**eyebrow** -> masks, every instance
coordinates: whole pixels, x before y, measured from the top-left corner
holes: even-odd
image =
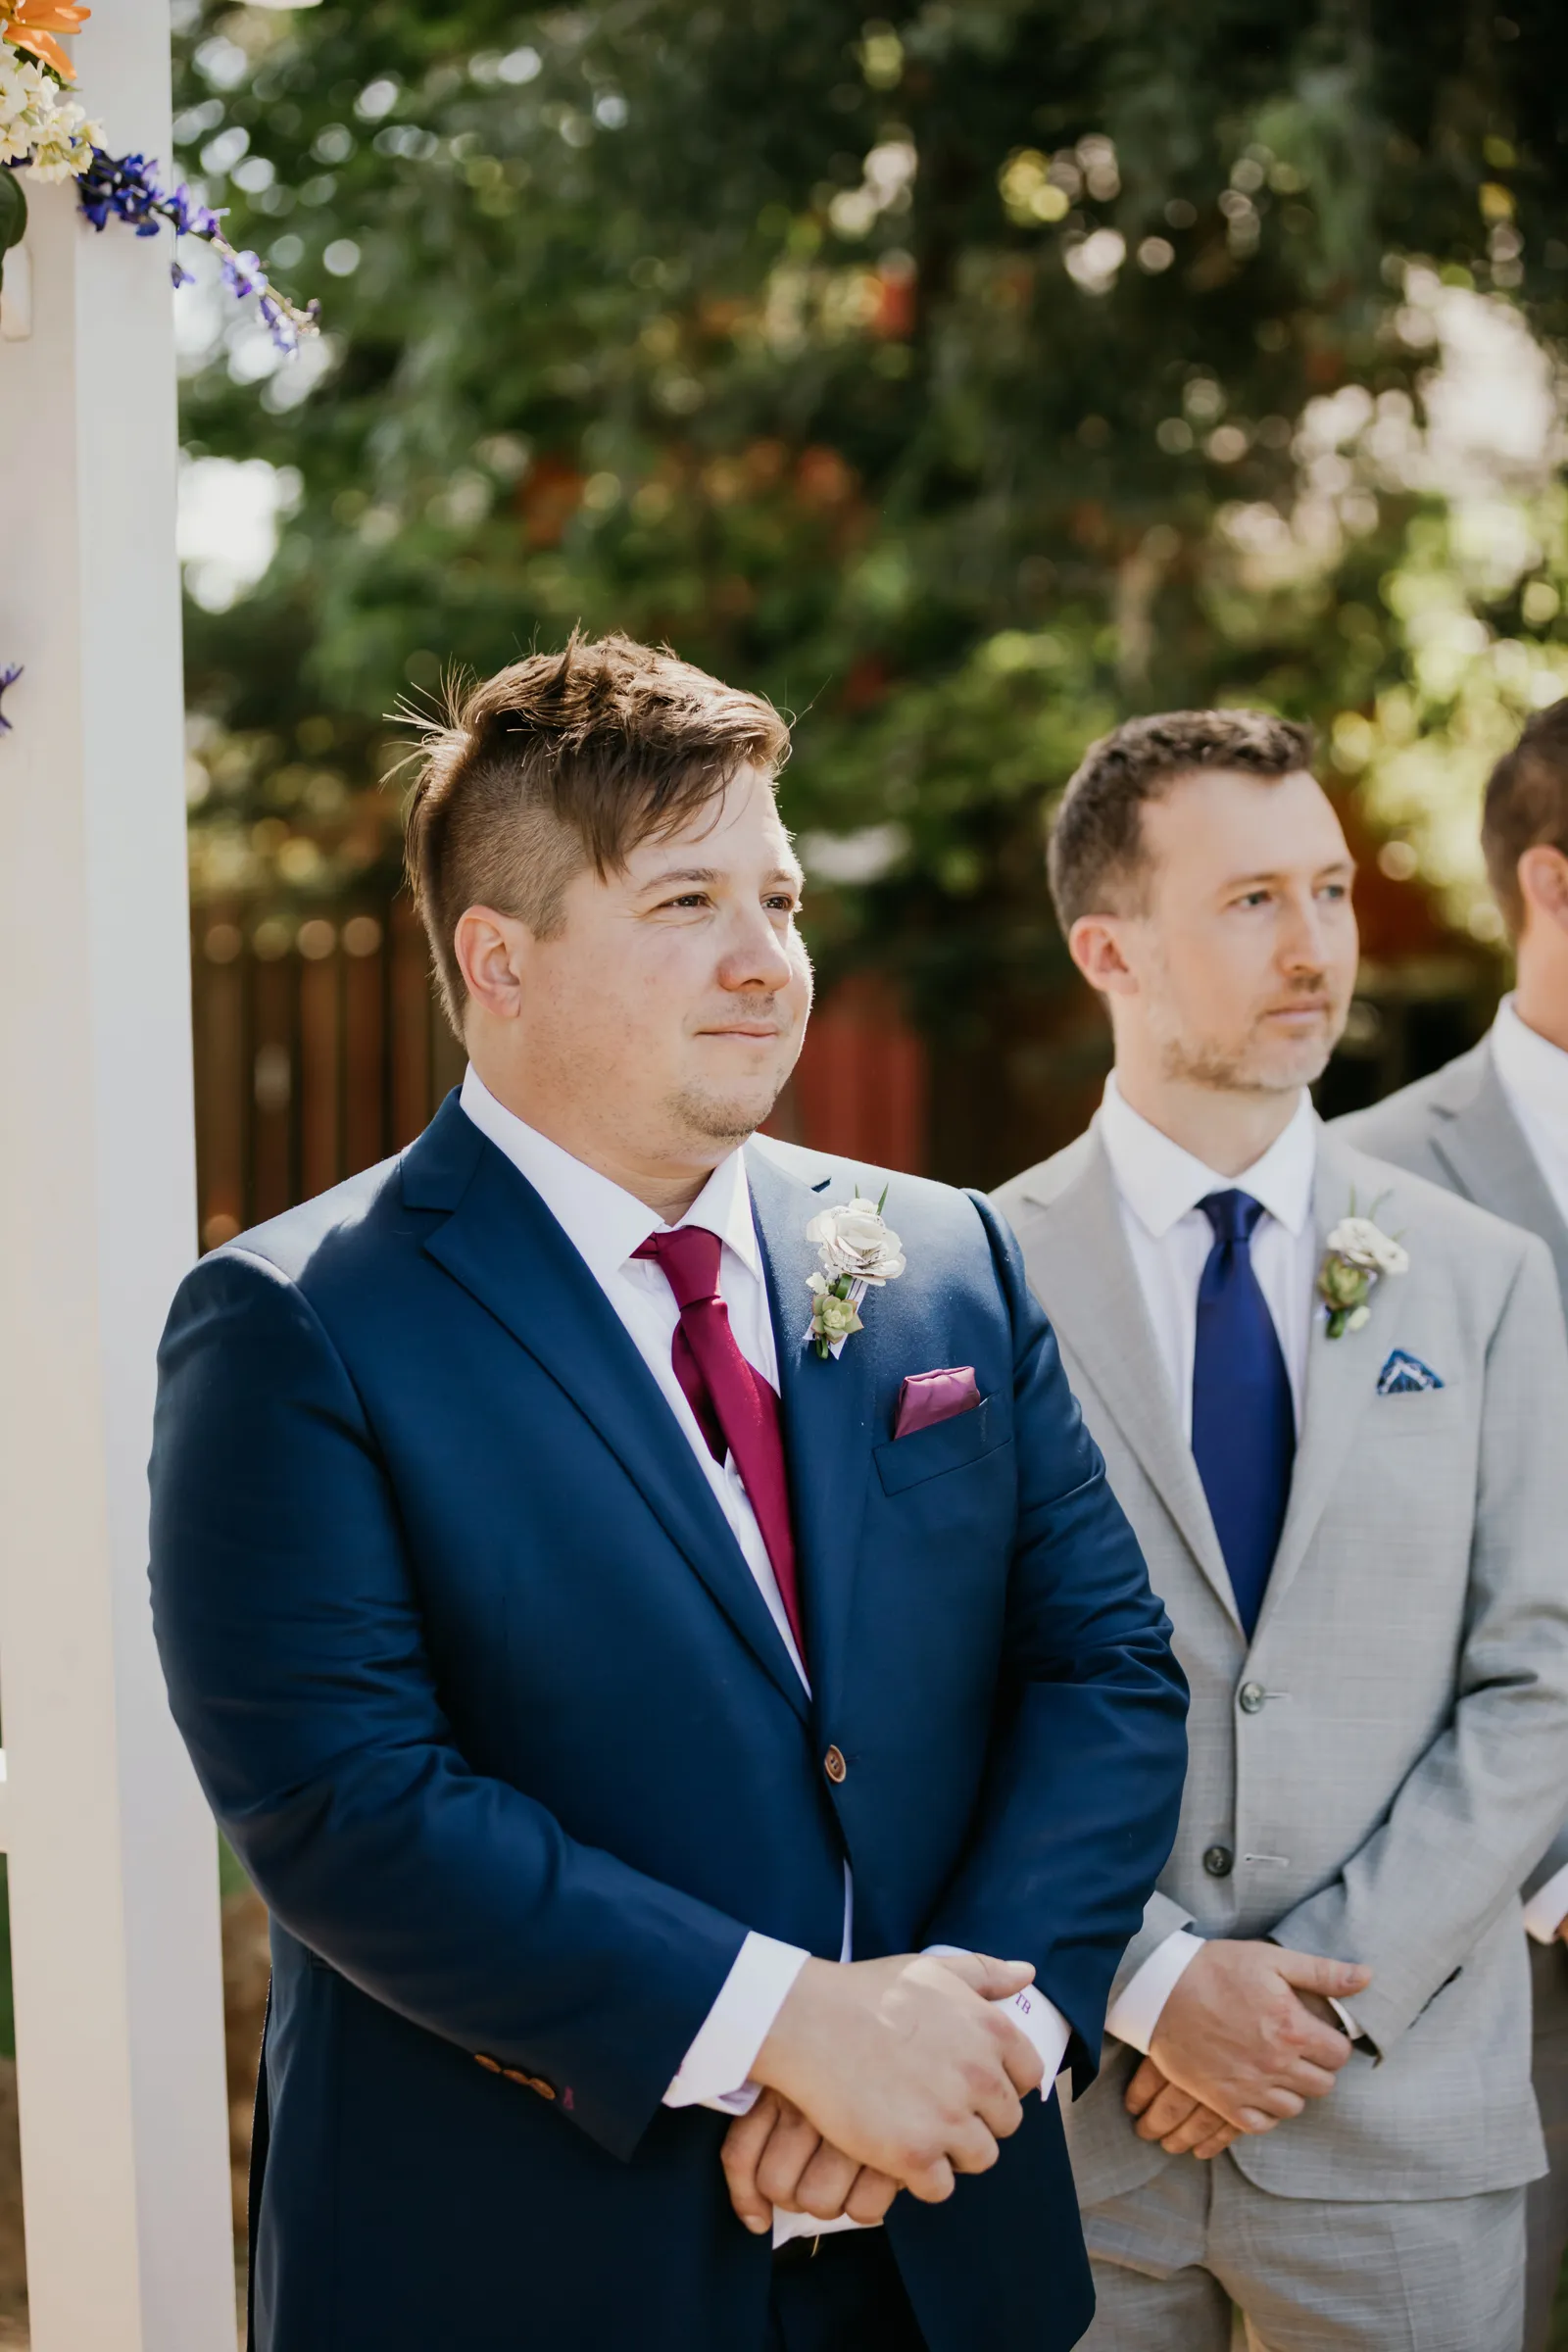
[[[1282,869],[1269,869],[1250,873],[1244,873],[1229,877],[1223,887],[1227,888],[1248,887],[1260,883],[1272,882],[1281,879]],[[1353,874],[1356,869],[1354,860],[1348,856],[1312,869],[1315,875],[1347,873]]]
[[[644,894],[675,883],[705,885],[719,884],[727,878],[722,869],[707,867],[669,869],[650,878],[640,888]],[[804,874],[799,866],[777,866],[764,877],[764,888],[782,881],[797,889],[803,886]]]

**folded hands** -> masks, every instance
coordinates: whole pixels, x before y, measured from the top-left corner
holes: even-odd
[[[1370,1969],[1258,1941],[1214,1939],[1191,1962],[1170,1993],[1146,2056],[1128,2084],[1124,2100],[1141,2138],[1158,2142],[1166,2152],[1211,2159],[1241,2135],[1264,2133],[1302,2113],[1307,2101],[1327,2096],[1351,2052],[1351,2041],[1330,2005],[1330,1998],[1348,1999],[1370,1983]]]
[[[758,2234],[771,2229],[774,2207],[823,2220],[881,2221],[901,2187],[927,2203],[951,2196],[956,2174],[983,2172],[996,2162],[1000,2142],[1021,2123],[1021,2097],[1041,2084],[1043,2060],[1004,2011],[995,2006],[1033,1982],[1032,1967],[969,1954],[925,1954],[840,1965],[811,1960],[803,1969],[753,2067],[763,2095],[727,2132],[722,2160],[732,2203],[741,2220]]]
[[[758,2234],[771,2230],[775,2209],[869,2225],[882,2221],[901,2188],[932,2203],[951,2195],[956,2174],[988,2170],[1021,2120],[1021,2097],[1042,2080],[1040,2056],[996,2004],[1032,1980],[1028,1966],[967,1955],[906,1956],[842,1966],[812,1960],[803,1971],[756,2063],[763,2094],[727,2132],[722,2160],[732,2204],[742,2222]],[[1177,1982],[1124,2098],[1139,2134],[1168,2152],[1211,2159],[1242,2135],[1268,2132],[1331,2091],[1352,2046],[1329,2000],[1350,1998],[1371,1981],[1369,1969],[1257,1941],[1208,1941]]]

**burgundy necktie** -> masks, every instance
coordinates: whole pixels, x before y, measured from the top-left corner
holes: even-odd
[[[806,1655],[778,1400],[769,1383],[750,1365],[736,1343],[717,1284],[722,1245],[718,1236],[700,1226],[690,1225],[654,1233],[633,1254],[661,1265],[680,1309],[680,1319],[672,1344],[672,1368],[716,1461],[731,1453],[755,1514],[801,1657]]]

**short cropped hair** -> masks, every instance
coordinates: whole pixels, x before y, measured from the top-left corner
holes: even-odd
[[[725,686],[664,648],[650,648],[616,632],[595,641],[574,632],[564,651],[520,660],[482,682],[453,689],[445,724],[431,727],[422,738],[408,814],[406,856],[409,880],[427,935],[444,1007],[460,1037],[466,993],[453,943],[458,920],[468,906],[482,904],[521,921],[540,939],[560,932],[565,887],[586,866],[605,877],[644,841],[677,830],[722,793],[742,766],[776,774],[789,754],[789,725],[766,698]]]
[[[1494,764],[1486,790],[1482,826],[1482,845],[1490,882],[1511,939],[1517,941],[1524,926],[1525,905],[1518,877],[1518,863],[1526,849],[1547,845],[1568,855],[1568,701],[1567,697],[1549,706],[1527,723],[1516,745]]]
[[[1179,780],[1199,769],[1232,769],[1273,780],[1309,766],[1314,743],[1310,728],[1255,710],[1218,710],[1158,714],[1131,719],[1092,745],[1065,789],[1052,830],[1048,860],[1051,893],[1064,934],[1085,914],[1123,911],[1137,903],[1147,857],[1141,824],[1144,805],[1163,798]]]

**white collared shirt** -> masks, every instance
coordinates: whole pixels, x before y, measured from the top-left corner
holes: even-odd
[[[1131,1108],[1110,1075],[1096,1125],[1110,1166],[1121,1218],[1162,1366],[1189,1445],[1199,1289],[1215,1235],[1199,1203],[1210,1194],[1237,1188],[1262,1203],[1264,1210],[1250,1241],[1251,1263],[1278,1336],[1290,1383],[1299,1436],[1314,1301],[1316,1236],[1312,1213],[1318,1121],[1305,1089],[1288,1125],[1259,1159],[1240,1175],[1228,1178],[1209,1168]],[[1107,2014],[1106,2033],[1146,2054],[1167,1998],[1186,1967],[1201,1948],[1201,1938],[1181,1929],[1164,1939],[1129,1981]]]
[[[1112,1171],[1122,1222],[1184,1435],[1190,1442],[1198,1292],[1215,1235],[1199,1204],[1208,1195],[1237,1188],[1259,1201],[1265,1210],[1250,1241],[1252,1266],[1275,1326],[1289,1377],[1299,1435],[1312,1312],[1316,1248],[1311,1214],[1318,1121],[1305,1090],[1290,1122],[1261,1157],[1238,1177],[1224,1177],[1199,1160],[1131,1108],[1110,1075],[1096,1125]]]
[[[1568,1054],[1527,1025],[1520,1015],[1512,992],[1500,1002],[1490,1038],[1494,1065],[1505,1097],[1560,1214],[1568,1221]],[[1568,1868],[1567,1864],[1544,1883],[1524,1907],[1526,1932],[1539,1942],[1551,1943],[1568,1912]]]
[[[655,1210],[506,1109],[469,1065],[460,1098],[463,1110],[536,1191],[612,1305],[661,1390],[728,1522],[803,1683],[809,1687],[757,1518],[731,1456],[717,1463],[673,1371],[672,1344],[680,1313],[667,1278],[658,1264],[633,1255],[650,1235],[665,1228]],[[666,2105],[706,2104],[744,2113],[758,2095],[748,2081],[752,2064],[808,1954],[753,1931],[663,2098]],[[718,1235],[722,1244],[718,1283],[736,1342],[748,1362],[778,1392],[776,1348],[742,1153],[737,1150],[720,1162],[680,1223],[699,1225]],[[847,1870],[844,1956],[851,1956],[850,1886]]]
[[[808,1682],[764,1542],[732,1456],[716,1462],[673,1369],[672,1345],[680,1314],[670,1284],[659,1264],[633,1254],[651,1235],[666,1229],[656,1211],[502,1106],[471,1067],[466,1073],[460,1102],[470,1120],[502,1151],[543,1200],[613,1307],[661,1389],[728,1521],[803,1683]],[[735,1341],[748,1362],[779,1393],[777,1354],[742,1152],[737,1150],[719,1163],[679,1225],[698,1225],[717,1235],[722,1244],[718,1282]]]
[[[460,1097],[462,1109],[531,1185],[598,1282],[642,1355],[720,1504],[804,1685],[809,1688],[757,1519],[731,1456],[717,1464],[673,1371],[672,1345],[680,1314],[667,1279],[658,1265],[632,1254],[651,1234],[665,1228],[656,1211],[507,1110],[468,1066]],[[702,2104],[734,2115],[747,2113],[759,2094],[750,2070],[809,1953],[754,1931],[749,1932],[730,1973],[663,2097],[666,2106]],[[750,1364],[779,1392],[777,1349],[742,1152],[738,1149],[721,1161],[679,1224],[696,1224],[717,1234],[722,1244],[718,1283],[736,1342]],[[1045,2094],[1061,2064],[1070,2033],[1064,2018],[1043,1994],[1018,1995],[1013,2013],[1046,2063]],[[774,2242],[858,2226],[781,2212],[775,2215]],[[853,1950],[853,1886],[847,1863],[843,1961]]]

